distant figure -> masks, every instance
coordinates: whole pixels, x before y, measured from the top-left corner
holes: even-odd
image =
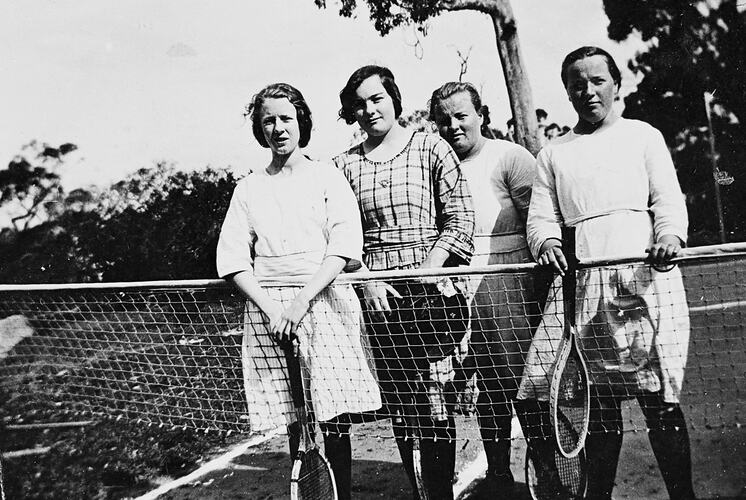
[[[561,135],[561,130],[559,126],[555,123],[550,123],[552,124],[547,125],[544,131],[544,135],[547,143]]]
[[[541,146],[545,145],[547,141],[545,134],[546,122],[548,115],[546,111],[541,108],[537,108],[535,112],[537,121],[538,135],[540,142]]]
[[[480,129],[481,135],[486,138],[491,139],[504,139],[503,134],[498,130],[490,127],[491,122],[489,106],[483,104],[481,107],[480,113],[482,117],[482,123]],[[430,118],[434,123],[434,117],[433,119],[432,114]]]
[[[326,454],[332,466],[340,500],[351,496],[351,464],[350,425],[344,414],[374,410],[381,407],[379,388],[368,366],[361,342],[360,303],[350,285],[329,285],[348,263],[361,260],[362,232],[354,195],[344,177],[333,165],[310,160],[300,151],[310,140],[312,124],[310,110],[301,93],[289,84],[277,83],[266,87],[254,96],[247,110],[256,140],[271,151],[271,162],[244,177],[236,187],[221,230],[217,250],[217,267],[219,275],[232,283],[248,300],[243,346],[244,379],[251,429],[257,431],[287,423],[292,458],[299,447],[300,432],[285,371],[285,357],[281,350],[296,341],[299,356],[303,358],[311,406],[323,432]],[[261,287],[257,277],[311,275],[305,286]]]
[[[537,120],[537,123],[541,126],[545,125],[546,119],[548,118],[548,114],[545,110],[541,108],[537,108],[535,112]]]
[[[516,123],[514,118],[510,118],[506,123],[507,131],[506,135],[506,139],[512,142],[516,142],[515,137],[515,123]]]

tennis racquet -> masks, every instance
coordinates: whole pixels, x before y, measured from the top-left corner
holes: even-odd
[[[423,478],[421,452],[420,448],[421,442],[421,435],[418,421],[416,417],[412,416],[407,416],[407,425],[409,437],[412,441],[412,455],[413,465],[417,494],[419,500],[429,500],[429,494]],[[418,390],[422,390],[422,376],[418,372],[416,385]],[[413,400],[413,408],[415,408]]]
[[[561,498],[571,500],[583,500],[587,487],[587,471],[585,455],[582,450],[572,458],[567,458],[555,449],[554,453],[542,459],[553,460],[543,464],[537,464],[532,458],[531,450],[527,449],[525,464],[525,478],[532,500],[544,500]],[[561,425],[567,426],[567,435],[571,435],[575,432],[569,421],[561,417]]]
[[[333,473],[330,465],[316,444],[310,433],[305,401],[306,390],[301,371],[301,358],[296,356],[291,346],[284,346],[284,350],[288,367],[289,378],[293,401],[301,434],[300,445],[294,461],[291,474],[290,495],[291,500],[337,500],[337,491]]]
[[[562,283],[564,311],[563,333],[554,367],[552,371],[550,393],[550,416],[559,452],[566,458],[576,457],[583,448],[588,430],[590,407],[590,392],[587,368],[579,350],[575,317],[575,294],[577,261],[575,249],[575,239],[574,228],[563,228],[563,252],[568,262],[568,267]]]

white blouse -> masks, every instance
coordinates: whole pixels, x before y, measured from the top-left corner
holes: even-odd
[[[316,272],[324,257],[330,255],[360,260],[362,250],[362,231],[356,199],[344,176],[331,164],[313,161],[290,168],[286,167],[273,176],[264,170],[253,172],[239,182],[235,190],[221,230],[217,251],[217,267],[219,276],[223,277],[241,271],[252,271],[256,276],[307,275]]]
[[[476,156],[462,161],[461,166],[462,173],[467,180],[472,196],[475,212],[475,232],[474,239],[475,249],[471,264],[478,265],[502,263],[502,261],[493,257],[500,254],[509,254],[527,248],[525,225],[536,168],[534,157],[524,148],[514,143],[503,140],[486,140],[484,145]]]
[[[570,132],[547,145],[540,153],[537,160],[537,177],[534,184],[528,220],[527,235],[532,254],[537,258],[542,243],[550,238],[561,238],[560,223],[578,227],[577,240],[577,253],[580,258],[605,256],[639,254],[656,238],[664,234],[673,234],[686,241],[688,223],[685,203],[668,149],[660,132],[644,122],[620,118],[608,128],[589,135],[580,135]],[[652,216],[653,235],[648,224],[640,222]],[[601,216],[602,221],[594,221]]]

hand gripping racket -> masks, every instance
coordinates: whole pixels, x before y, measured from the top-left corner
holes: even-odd
[[[582,449],[577,455],[568,459],[555,448],[548,456],[532,457],[531,450],[527,448],[525,463],[525,478],[532,500],[555,500],[559,498],[571,500],[580,500],[584,498],[587,487],[587,471],[585,455]],[[575,432],[570,423],[560,414],[560,424],[567,426],[567,432],[571,434]],[[537,463],[534,458],[545,461],[541,463]]]
[[[301,434],[300,445],[294,461],[291,474],[290,495],[291,500],[337,500],[337,491],[333,473],[330,464],[321,452],[310,433],[305,403],[306,390],[301,371],[301,358],[296,356],[292,346],[284,346],[293,401]]]
[[[552,373],[550,392],[550,416],[559,453],[566,458],[576,457],[583,448],[589,425],[590,393],[587,369],[579,349],[575,317],[575,299],[577,259],[575,249],[575,239],[574,228],[563,228],[563,252],[568,262],[568,267],[562,283],[564,309],[563,334]]]

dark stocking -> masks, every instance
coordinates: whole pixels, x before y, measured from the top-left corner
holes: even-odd
[[[678,404],[665,403],[659,393],[647,393],[637,398],[644,413],[649,431],[649,439],[669,494],[670,498],[675,500],[694,499],[692,480],[690,446],[688,432],[682,410]]]

